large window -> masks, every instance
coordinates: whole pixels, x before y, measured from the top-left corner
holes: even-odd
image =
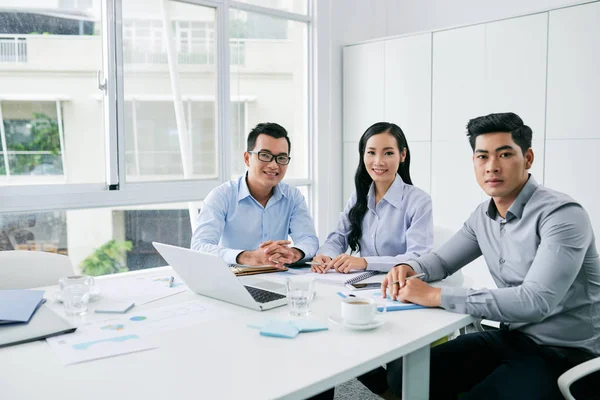
[[[0,130],[0,134],[2,138],[2,168],[1,175],[8,177],[14,176],[18,177],[30,175],[41,176],[64,176],[64,164],[62,156],[64,155],[63,134],[63,127],[59,125],[57,115],[61,110],[60,102],[55,103],[47,102],[0,102],[2,120]]]
[[[61,0],[44,4],[38,0],[0,0],[0,235],[0,250],[40,250],[68,254],[79,272],[101,274],[152,267],[164,264],[151,245],[152,240],[188,247],[201,201],[212,188],[245,172],[243,160],[247,134],[258,122],[280,122],[291,135],[293,160],[285,180],[299,187],[308,198],[312,188],[310,165],[309,74],[310,23],[307,0],[197,0],[193,2],[153,0]],[[104,260],[107,254],[118,255],[114,259],[94,265],[95,254]]]
[[[233,98],[251,95],[254,100],[242,108],[232,105],[231,126],[235,127],[238,121],[243,117],[250,129],[260,122],[276,122],[285,127],[290,136],[292,161],[289,165],[286,178],[308,179],[308,77],[307,46],[308,41],[307,24],[233,9],[230,12],[230,28],[232,37],[238,37],[241,42],[245,43],[245,63],[231,66],[231,92]],[[232,130],[232,172],[233,176],[241,174],[245,167],[242,161],[242,153],[245,148],[245,137],[248,131]],[[231,53],[234,54],[232,41]]]
[[[42,7],[40,1],[26,0],[18,1],[0,0],[0,134],[2,146],[0,174],[0,186],[12,186],[58,184],[88,184],[105,182],[106,168],[103,102],[98,86],[96,77],[98,70],[103,76],[102,26],[101,3],[97,1],[60,1],[58,7],[50,3]]]

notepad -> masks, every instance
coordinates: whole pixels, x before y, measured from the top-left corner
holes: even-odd
[[[333,270],[329,270],[327,273],[321,274],[316,273],[304,274],[308,276],[313,276],[316,280],[322,283],[330,284],[335,285],[344,286],[348,284],[356,283],[373,276],[379,274],[379,271],[371,271],[357,272],[346,274],[336,272]]]
[[[104,302],[95,309],[95,313],[108,313],[123,314],[125,313],[135,306],[135,303],[130,301],[122,301],[118,302]]]
[[[260,335],[265,336],[284,338],[294,338],[299,334],[300,330],[295,326],[289,323],[290,322],[272,320],[262,327],[260,331]]]
[[[0,290],[0,324],[23,322],[28,322],[36,310],[44,300],[43,299],[44,291],[40,290]]]
[[[260,330],[260,334],[264,336],[288,338],[293,338],[299,333],[317,332],[320,331],[328,330],[328,326],[326,324],[316,320],[308,319],[301,319],[297,320],[286,321],[274,320],[266,320],[255,323],[248,324],[248,327]]]

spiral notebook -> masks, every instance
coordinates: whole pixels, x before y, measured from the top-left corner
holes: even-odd
[[[366,279],[372,276],[379,274],[379,271],[372,271],[358,272],[346,274],[339,273],[329,269],[328,273],[322,274],[314,273],[306,274],[314,276],[315,280],[320,281],[318,282],[329,284],[343,286],[350,284],[356,283]]]

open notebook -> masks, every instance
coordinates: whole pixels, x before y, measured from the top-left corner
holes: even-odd
[[[351,272],[347,274],[339,273],[333,270],[329,270],[326,274],[320,274],[312,272],[305,274],[305,276],[312,276],[321,283],[343,286],[349,284],[356,283],[375,275],[379,274],[379,271],[361,271]]]

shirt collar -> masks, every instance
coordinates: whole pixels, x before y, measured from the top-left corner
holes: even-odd
[[[539,185],[530,173],[528,180],[519,193],[507,211],[506,219],[507,221],[514,217],[520,219],[522,216],[524,208],[527,203]],[[494,200],[490,198],[486,215],[494,221],[498,215]]]
[[[248,187],[246,179],[247,179],[247,172],[239,178],[238,188],[238,192],[237,201],[239,202],[244,199],[248,197],[252,197]],[[282,191],[279,182],[275,187],[272,197],[269,199],[269,203],[273,203],[277,201],[282,197],[285,196],[284,192]]]
[[[406,185],[401,178],[398,173],[396,173],[394,181],[382,199],[386,201],[393,206],[398,209],[401,207],[404,189]],[[374,182],[372,182],[369,189],[368,198],[368,208],[375,211],[375,186]]]

